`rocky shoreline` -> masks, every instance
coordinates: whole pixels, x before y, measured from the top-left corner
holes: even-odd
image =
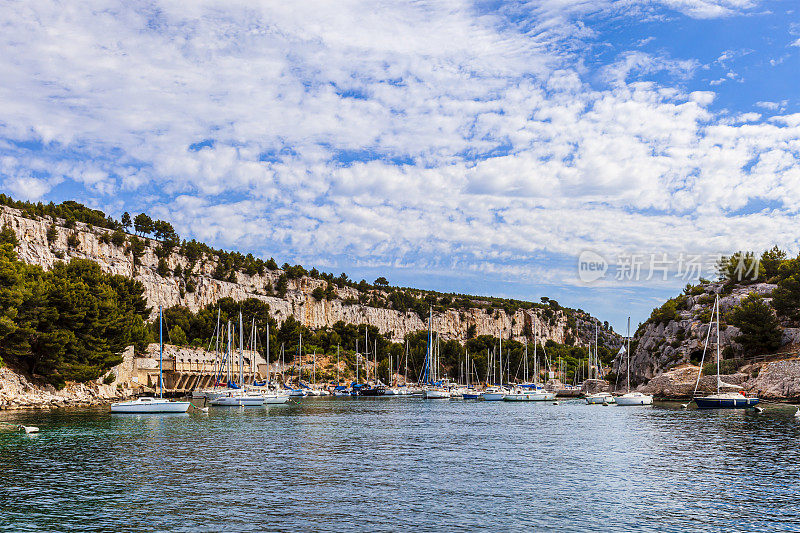
[[[51,385],[32,377],[16,372],[8,367],[0,367],[0,410],[23,409],[53,409],[69,407],[108,405],[113,402],[132,397],[134,390],[120,388],[113,384],[105,385],[100,382],[78,383],[68,383],[62,390],[57,390]]]
[[[800,358],[794,358],[746,365],[733,374],[719,376],[721,383],[720,390],[724,392],[741,391],[758,396],[761,400],[780,402],[800,403]],[[692,365],[682,365],[651,379],[647,384],[637,387],[638,391],[654,395],[657,399],[678,400],[691,399],[693,393],[700,367]],[[701,377],[698,391],[704,393],[716,392],[716,375]]]

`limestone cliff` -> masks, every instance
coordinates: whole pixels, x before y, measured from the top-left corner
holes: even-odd
[[[770,305],[772,292],[776,285],[768,283],[758,283],[735,286],[725,291],[723,282],[712,282],[696,287],[692,294],[682,295],[671,301],[676,302],[675,315],[667,320],[650,319],[642,325],[634,336],[630,364],[632,380],[636,382],[646,381],[687,363],[700,361],[709,327],[709,321],[716,294],[720,296],[720,311],[723,318],[720,333],[721,347],[735,354],[741,353],[741,347],[735,340],[740,334],[739,328],[725,323],[725,314],[753,292],[763,297],[764,304]],[[782,327],[783,337],[781,344],[785,347],[800,341],[800,328]],[[614,360],[613,370],[623,376],[627,367],[627,359],[622,356]],[[706,354],[706,361],[713,361],[714,354]],[[715,349],[713,334],[711,348]]]
[[[190,290],[184,279],[168,273],[161,275],[158,271],[157,240],[143,239],[147,244],[137,266],[128,247],[124,244],[117,246],[109,238],[111,231],[77,222],[73,228],[65,227],[63,221],[43,217],[38,219],[26,218],[16,209],[0,206],[0,226],[7,225],[15,232],[19,241],[17,252],[20,260],[49,269],[58,261],[82,258],[94,261],[105,271],[135,278],[144,284],[147,301],[154,310],[160,305],[167,307],[181,305],[195,311],[224,297],[230,297],[237,301],[249,298],[257,298],[269,304],[279,324],[291,315],[312,329],[330,326],[339,321],[371,324],[396,341],[402,340],[406,334],[425,329],[427,325],[418,314],[356,303],[360,295],[358,290],[349,286],[337,287],[335,298],[318,300],[311,295],[315,288],[326,286],[326,281],[306,276],[290,281],[284,298],[267,292],[267,287],[275,287],[282,270],[266,270],[263,275],[237,272],[235,283],[213,278],[217,259],[206,255],[192,264],[182,255],[171,253],[165,260],[171,272],[178,266],[184,271],[190,270],[194,281]],[[434,313],[434,328],[445,338],[466,340],[470,326],[474,326],[474,335],[496,335],[502,331],[504,337],[520,340],[538,323],[540,338],[563,343],[571,338],[578,344],[586,344],[593,333],[594,319],[583,312],[531,306],[527,309],[518,309],[512,315],[501,309],[493,309],[489,314],[482,308],[448,309],[444,312]],[[620,345],[618,336],[608,332],[604,336],[611,347]],[[48,228],[54,223],[57,234],[48,241]],[[385,297],[386,291],[372,290]]]

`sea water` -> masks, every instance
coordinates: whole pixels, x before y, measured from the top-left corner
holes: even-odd
[[[767,406],[764,412],[683,410],[675,403],[646,407],[590,406],[573,399],[559,404],[393,398],[307,398],[288,405],[257,408],[211,408],[208,414],[166,415],[116,415],[103,408],[0,412],[0,421],[39,426],[42,432],[33,436],[0,430],[0,531],[500,531],[729,531],[800,531],[800,423],[789,406]]]

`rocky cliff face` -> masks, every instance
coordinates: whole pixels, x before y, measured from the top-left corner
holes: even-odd
[[[285,298],[266,294],[265,286],[276,286],[281,270],[267,271],[262,275],[248,275],[239,271],[236,284],[212,278],[216,263],[212,258],[206,257],[192,265],[192,273],[197,280],[193,292],[187,292],[184,281],[172,275],[161,276],[157,269],[159,260],[155,253],[157,242],[145,239],[148,243],[139,265],[134,265],[133,258],[125,245],[117,246],[100,238],[104,233],[111,234],[107,229],[90,227],[81,223],[71,230],[57,220],[57,237],[48,243],[47,231],[53,221],[48,218],[37,220],[22,217],[18,210],[0,206],[0,226],[7,225],[15,232],[19,240],[18,255],[21,260],[49,269],[58,261],[80,258],[93,260],[106,272],[132,277],[142,282],[149,305],[155,310],[160,305],[167,307],[181,305],[195,311],[224,297],[230,297],[237,301],[249,298],[257,298],[269,304],[279,324],[291,315],[310,328],[330,326],[339,321],[371,324],[397,342],[409,333],[426,329],[426,324],[415,312],[406,312],[345,302],[357,300],[359,292],[351,287],[337,288],[337,298],[330,300],[318,300],[311,296],[315,288],[326,285],[325,281],[309,277],[290,280]],[[472,308],[434,314],[434,328],[445,338],[465,340],[469,326],[474,325],[476,335],[496,335],[502,331],[504,338],[524,339],[524,331],[530,331],[534,323],[538,323],[540,338],[563,343],[570,337],[575,337],[577,344],[585,344],[581,332],[592,330],[586,326],[592,319],[587,316],[572,321],[564,310],[521,309],[509,315],[500,308],[488,315],[484,309]],[[170,271],[179,265],[185,270],[189,265],[185,258],[173,252],[166,260]],[[69,235],[77,237],[77,246],[68,246]],[[610,343],[619,344],[618,336],[607,335]]]
[[[724,324],[724,318],[727,311],[740,304],[742,300],[752,293],[758,294],[764,298],[764,302],[769,305],[771,301],[770,296],[776,285],[765,283],[760,283],[734,287],[730,293],[723,293],[723,283],[709,283],[702,286],[702,293],[681,296],[677,300],[678,308],[674,319],[663,321],[647,321],[634,337],[630,365],[632,380],[639,382],[649,380],[671,369],[692,361],[699,362],[709,329],[709,321],[716,294],[720,294],[720,311],[723,317],[720,333],[722,350],[729,346],[737,354],[741,348],[735,340],[741,332],[737,327]],[[783,328],[783,346],[800,341],[800,328]],[[613,368],[621,377],[626,372],[627,362],[625,355],[614,360]],[[706,361],[712,361],[716,352],[706,354]],[[712,332],[712,343],[708,349],[716,350]]]

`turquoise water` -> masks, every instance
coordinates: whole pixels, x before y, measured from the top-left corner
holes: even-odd
[[[578,401],[550,404],[421,400],[414,398],[300,399],[301,405],[240,409],[212,408],[209,414],[171,415],[111,415],[106,409],[0,412],[0,421],[37,425],[43,432],[35,436],[0,431],[0,531],[462,531],[531,528],[542,531],[800,531],[800,425],[789,406],[768,406],[763,414],[739,411],[683,411],[674,403],[649,408],[588,406]]]

